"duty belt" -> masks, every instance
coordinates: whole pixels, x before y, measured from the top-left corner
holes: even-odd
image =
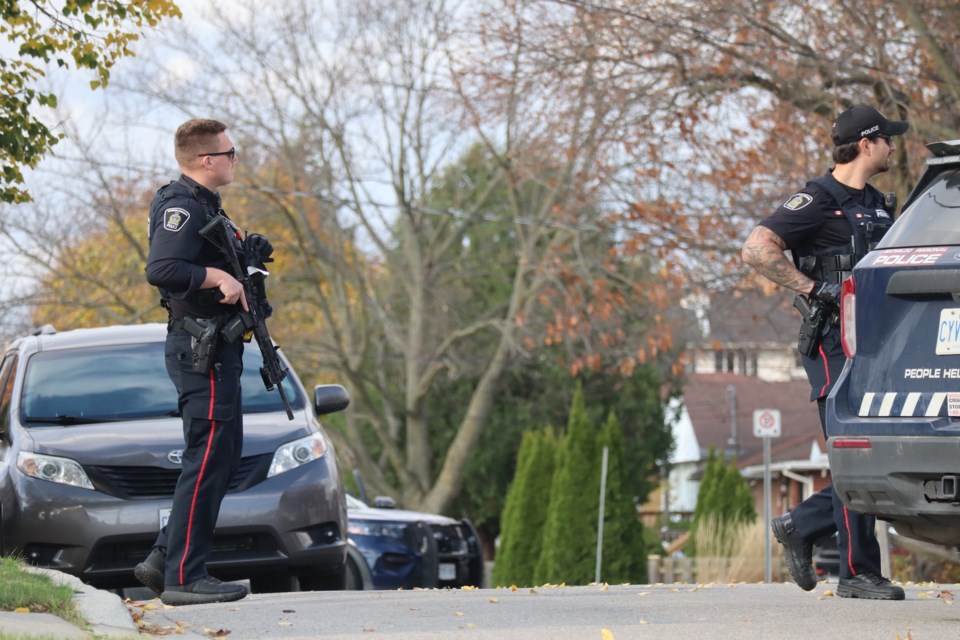
[[[181,330],[193,335],[199,332],[199,328],[208,326],[214,324],[221,327],[225,325],[235,314],[231,314],[207,318],[203,318],[188,316],[181,318],[174,318],[169,315],[167,325],[168,331],[177,331]]]
[[[842,283],[843,279],[852,271],[857,261],[857,255],[850,253],[834,254],[807,256],[799,260],[799,268],[801,272],[815,280],[830,282]]]

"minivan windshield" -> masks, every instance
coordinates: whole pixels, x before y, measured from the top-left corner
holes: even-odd
[[[960,168],[951,167],[936,176],[930,185],[903,213],[877,246],[878,249],[902,247],[945,246],[953,246],[960,245]]]
[[[176,391],[167,374],[164,361],[164,342],[90,347],[45,351],[34,354],[28,361],[21,400],[20,421],[27,426],[67,425],[178,416]],[[283,408],[278,391],[266,391],[259,371],[261,360],[260,352],[254,342],[244,348],[242,381],[244,413],[281,412]],[[289,376],[284,381],[284,389],[292,407],[297,410],[304,406],[304,400]]]

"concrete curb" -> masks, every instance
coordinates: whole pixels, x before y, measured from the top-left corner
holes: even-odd
[[[110,592],[99,590],[84,583],[75,577],[58,571],[33,567],[25,567],[29,571],[45,575],[56,585],[63,585],[72,589],[75,593],[73,600],[80,614],[90,626],[90,635],[106,638],[138,638],[140,633],[132,618],[128,609],[120,597]],[[77,630],[73,625],[61,620],[65,628]],[[79,637],[71,634],[55,637]],[[35,614],[17,614],[27,617]]]

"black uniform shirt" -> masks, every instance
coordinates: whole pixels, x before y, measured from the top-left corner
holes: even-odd
[[[231,309],[214,300],[215,290],[205,290],[201,296],[200,287],[206,276],[206,267],[226,268],[226,260],[213,243],[201,237],[198,232],[208,222],[208,215],[220,210],[220,196],[182,174],[178,181],[172,182],[158,190],[151,203],[149,224],[150,246],[146,270],[148,282],[159,288],[162,296],[170,301],[171,314],[177,319],[187,315],[198,317],[215,317]]]
[[[805,187],[790,197],[769,217],[759,223],[778,235],[795,255],[805,256],[814,254],[824,249],[851,245],[852,227],[836,199],[822,187],[814,183],[808,183]],[[869,210],[883,209],[882,195],[870,185],[863,189],[856,189],[837,183],[850,194],[854,202]]]

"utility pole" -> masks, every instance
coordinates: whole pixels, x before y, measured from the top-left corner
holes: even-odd
[[[727,385],[727,399],[730,412],[731,426],[731,435],[727,444],[733,448],[735,457],[739,457],[739,444],[737,430],[737,406],[736,387],[732,384]]]

